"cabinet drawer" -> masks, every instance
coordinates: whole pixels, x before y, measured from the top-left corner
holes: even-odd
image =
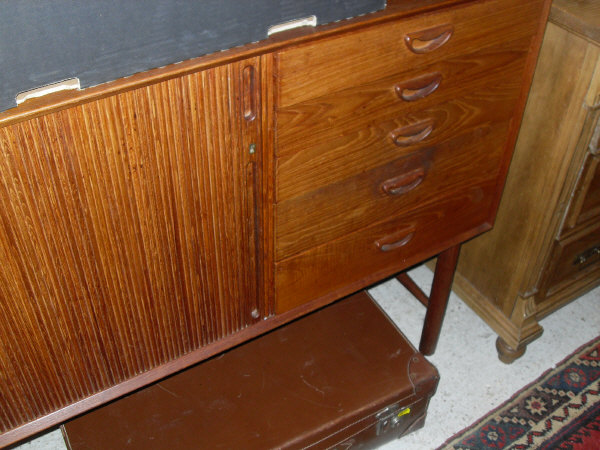
[[[301,125],[294,127],[293,136],[279,123],[278,128],[277,154],[276,167],[277,180],[275,201],[280,202],[348,178],[411,153],[418,149],[433,146],[453,137],[473,130],[483,123],[496,123],[508,120],[513,113],[515,101],[520,92],[520,76],[522,69],[522,59],[510,69],[486,78],[471,86],[469,92],[444,103],[418,108],[395,105],[356,120],[351,120],[351,114],[343,113],[344,98],[339,99],[329,113],[322,114],[319,122],[328,126],[325,130],[306,124],[306,129]],[[503,139],[495,144],[503,147]],[[313,115],[308,113],[297,113],[301,116]]]
[[[470,5],[463,5],[443,11],[401,20],[309,44],[296,47],[279,53],[279,67],[278,74],[280,85],[278,105],[284,107],[326,94],[366,83],[400,73],[407,67],[421,67],[452,56],[471,53],[475,49],[511,41],[531,35],[536,31],[532,24],[536,22],[542,1],[502,0],[491,0]]]
[[[547,275],[542,292],[547,296],[551,295],[557,291],[579,280],[588,276],[597,277],[600,269],[600,225],[596,223],[594,226],[583,231],[556,242],[553,249],[552,256],[547,268]]]
[[[492,126],[487,125],[433,147],[428,147],[352,177],[323,187],[277,204],[276,224],[276,259],[279,260],[337,238],[395,215],[404,214],[432,203],[456,196],[472,187],[497,178],[503,150],[502,144],[506,138],[508,122]]]
[[[490,48],[479,48],[473,53],[448,58],[423,68],[413,69],[368,83],[334,92],[290,106],[278,109],[277,115],[279,158],[294,152],[294,146],[303,142],[307,133],[312,140],[317,140],[332,134],[332,124],[337,132],[343,132],[367,121],[376,121],[386,117],[410,113],[466,95],[485,86],[489,87],[508,78],[519,77],[524,65],[529,45],[529,39],[521,39]]]
[[[489,228],[488,223],[495,185],[494,181],[465,190],[445,202],[431,205],[400,217],[392,217],[388,220],[355,232],[282,261],[276,264],[275,285],[276,312],[281,313],[314,299],[324,300],[343,296],[428,258],[461,241]]]

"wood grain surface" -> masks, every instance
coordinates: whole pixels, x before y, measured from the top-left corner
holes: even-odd
[[[0,446],[6,445],[165,377],[448,249],[491,227],[536,55],[547,0],[390,0],[384,12],[329,25],[291,30],[258,43],[177,64],[91,88],[34,99],[0,115],[0,305],[5,313],[0,320]],[[425,177],[396,202],[381,201],[382,183],[394,190],[412,185],[412,171]],[[419,85],[424,80],[439,80],[436,88]],[[449,39],[434,36],[442,28]],[[407,88],[409,101],[401,98]]]
[[[480,48],[512,41],[532,35],[537,31],[531,26],[540,13],[538,1],[506,0],[492,0],[459,7],[450,10],[371,28],[351,36],[326,39],[318,47],[307,45],[295,47],[282,51],[279,56],[279,76],[280,84],[279,107],[285,107],[333,92],[364,84],[401,72],[403,68],[417,68],[461,54],[470,54]],[[405,44],[403,37],[410,32],[424,30],[444,24],[452,24],[454,28],[453,36],[442,47],[424,54],[413,54]],[[302,69],[311,66],[311,72]],[[395,39],[388,38],[396,35]]]
[[[473,186],[495,180],[498,175],[498,164],[503,154],[503,145],[509,125],[506,121],[492,126],[482,126],[432,147],[427,147],[417,152],[337,183],[331,184],[278,204],[276,219],[277,226],[276,259],[280,260],[343,236],[349,233],[394,216],[401,217],[413,211],[458,195]],[[401,195],[386,194],[380,187],[385,181],[401,174],[412,171],[419,167],[423,168],[423,181],[413,189]]]
[[[596,280],[600,271],[600,227],[596,221],[589,226],[563,239],[557,240],[552,249],[552,254],[550,261],[545,270],[540,298],[550,297],[561,289],[577,283],[579,281],[583,284]]]
[[[577,183],[574,189],[574,197],[567,210],[563,227],[562,233],[568,232],[568,230],[591,221],[600,217],[600,156],[595,155],[590,152],[585,157]],[[596,119],[600,124],[600,114]]]
[[[231,334],[265,315],[256,295],[254,206],[248,192],[253,191],[252,156],[246,148],[259,137],[259,121],[245,121],[240,102],[230,101],[240,97],[243,67],[257,65],[257,60],[248,60],[121,94],[0,129],[0,305],[4,313],[0,318],[0,431],[9,430],[103,390]]]
[[[527,108],[528,113],[524,118],[498,218],[493,231],[462,247],[458,271],[473,283],[503,316],[509,317],[514,306],[514,298],[521,293],[534,293],[537,289],[541,270],[555,238],[571,194],[564,186],[571,186],[575,181],[585,153],[575,152],[581,126],[588,113],[581,102],[590,88],[590,73],[595,70],[599,53],[584,40],[549,22]],[[494,267],[494,270],[480,270],[481,267]]]
[[[550,13],[549,19],[554,23],[568,30],[573,33],[600,44],[600,3],[596,0],[554,0]]]
[[[398,73],[358,86],[353,86],[340,91],[330,92],[318,97],[287,107],[280,107],[277,112],[278,119],[277,154],[279,158],[285,158],[286,154],[293,151],[294,145],[307,139],[316,140],[316,135],[321,136],[325,133],[333,134],[332,128],[344,132],[356,127],[357,123],[376,122],[379,118],[389,116],[399,116],[420,110],[467,94],[490,82],[491,78],[504,74],[503,81],[512,76],[517,79],[528,51],[529,38],[505,42],[500,45],[479,48],[475,53],[457,55],[417,69],[407,66],[397,65]],[[423,98],[407,102],[398,97],[395,87],[433,73],[440,77],[439,85],[435,91]],[[298,127],[303,127],[307,132],[305,136],[297,131]]]
[[[594,206],[594,167],[590,144],[598,119],[597,103],[600,84],[600,46],[583,30],[576,30],[560,13],[572,14],[582,24],[591,24],[597,19],[598,3],[594,1],[556,0],[553,5],[537,62],[537,67],[502,199],[493,231],[463,245],[457,271],[456,292],[499,334],[498,347],[502,361],[509,362],[523,354],[529,342],[541,335],[540,319],[598,284],[600,267],[589,258],[590,266],[573,265],[579,256],[596,247],[593,236],[597,231],[599,209]]]
[[[362,97],[364,103],[330,99],[326,97],[318,99],[315,104],[301,105],[293,111],[302,117],[311,116],[312,111],[321,118],[321,126],[309,127],[310,133],[303,133],[301,123],[295,119],[286,111],[282,120],[278,120],[278,128],[291,121],[297,125],[291,128],[297,134],[292,138],[289,129],[278,132],[277,162],[277,202],[282,202],[326,185],[337,182],[406,155],[419,148],[436,145],[456,135],[475,128],[483,123],[492,123],[506,120],[512,113],[521,88],[519,76],[523,69],[524,59],[519,58],[504,67],[492,70],[480,79],[475,79],[465,88],[448,89],[454,95],[447,103],[436,104],[434,98],[405,104],[400,102],[393,91],[393,85],[388,85],[388,106],[369,115],[347,120],[368,101],[369,90],[355,89],[342,95],[344,99]],[[431,119],[433,129],[425,139],[408,147],[398,147],[390,140],[390,133],[397,129]],[[441,85],[440,99],[445,96]],[[504,141],[500,141],[496,144],[502,146]]]
[[[461,191],[449,200],[424,207],[410,213],[393,217],[313,248],[276,264],[276,313],[282,313],[313,299],[324,298],[338,298],[368,285],[375,280],[380,280],[437,254],[453,245],[488,229],[491,225],[485,221],[489,218],[494,182],[483,183]],[[402,245],[389,251],[384,251],[377,245],[378,241],[391,243],[405,241]]]

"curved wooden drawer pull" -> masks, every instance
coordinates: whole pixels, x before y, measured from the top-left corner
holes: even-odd
[[[390,136],[395,145],[402,147],[406,147],[422,141],[430,135],[434,127],[432,120],[426,120],[413,124],[399,128],[391,132]]]
[[[425,172],[424,168],[419,168],[409,172],[387,180],[381,184],[381,188],[386,194],[394,196],[401,195],[413,190],[422,183],[425,177]]]
[[[435,50],[446,44],[453,34],[454,29],[452,25],[448,24],[407,34],[404,38],[405,43],[411,52],[418,54],[428,53]]]
[[[407,229],[401,231],[385,237],[375,242],[376,247],[383,252],[387,252],[395,250],[402,247],[406,245],[411,241],[414,236],[414,229],[413,228],[405,230]]]
[[[409,102],[418,100],[427,97],[438,89],[442,80],[442,74],[435,72],[409,80],[398,83],[395,87],[396,94],[403,100]]]

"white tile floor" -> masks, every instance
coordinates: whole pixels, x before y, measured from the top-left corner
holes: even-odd
[[[435,354],[429,359],[439,370],[441,378],[437,392],[431,402],[425,427],[417,432],[384,446],[383,450],[421,450],[434,449],[455,433],[463,429],[491,409],[500,404],[523,386],[560,361],[577,348],[600,334],[600,287],[592,291],[543,320],[544,333],[542,337],[530,344],[524,356],[511,365],[505,365],[498,360],[495,348],[496,336],[489,327],[454,295],[451,296],[439,343]],[[418,345],[425,310],[397,281],[391,280],[372,289],[371,293],[397,324],[411,342]],[[17,450],[64,450],[65,446],[60,431],[56,430],[18,446]],[[425,267],[419,267],[411,271],[411,275],[424,290],[428,293],[433,274]]]

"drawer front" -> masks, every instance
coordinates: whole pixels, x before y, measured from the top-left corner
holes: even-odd
[[[487,125],[433,147],[427,147],[347,179],[323,187],[277,204],[276,225],[276,259],[280,260],[396,215],[405,214],[432,203],[458,196],[462,192],[486,182],[496,180],[504,149],[502,145],[507,135],[508,121],[494,126]]]
[[[343,296],[428,258],[453,245],[489,228],[488,219],[496,181],[464,190],[450,200],[425,207],[415,212],[388,220],[350,234],[287,259],[276,264],[275,284],[276,290],[276,313],[281,313],[315,299],[323,301]]]
[[[551,295],[562,288],[570,285],[588,276],[597,277],[600,269],[600,225],[596,224],[592,227],[587,229],[570,237],[556,242],[553,250],[551,259],[547,271],[547,277],[542,292],[547,296]]]
[[[277,175],[276,200],[280,202],[350,177],[406,155],[418,149],[435,145],[459,134],[475,129],[482,123],[495,123],[504,121],[511,117],[520,91],[520,82],[524,61],[521,52],[517,57],[500,69],[488,73],[464,86],[457,85],[447,90],[443,87],[430,97],[411,102],[404,102],[398,99],[391,80],[345,91],[282,111],[278,118],[276,171]],[[503,140],[497,143],[502,146]]]
[[[475,49],[496,45],[533,35],[542,1],[504,0],[491,0],[469,5],[463,5],[441,12],[433,13],[380,25],[347,35],[326,39],[315,44],[302,45],[279,53],[279,72],[280,88],[278,106],[285,107],[329,93],[360,85],[400,73],[406,67],[418,68],[457,55],[471,53]]]
[[[410,113],[466,95],[483,86],[489,86],[489,80],[493,78],[502,81],[509,77],[518,77],[521,71],[528,51],[529,39],[521,39],[498,46],[478,49],[473,53],[448,58],[423,68],[409,70],[357,86],[329,93],[291,106],[278,108],[277,115],[278,133],[278,156],[282,157],[294,152],[294,147],[303,141],[301,130],[310,130],[309,136],[315,141],[317,135],[322,138],[332,134],[332,123],[342,132],[368,120],[375,120],[392,115]]]

